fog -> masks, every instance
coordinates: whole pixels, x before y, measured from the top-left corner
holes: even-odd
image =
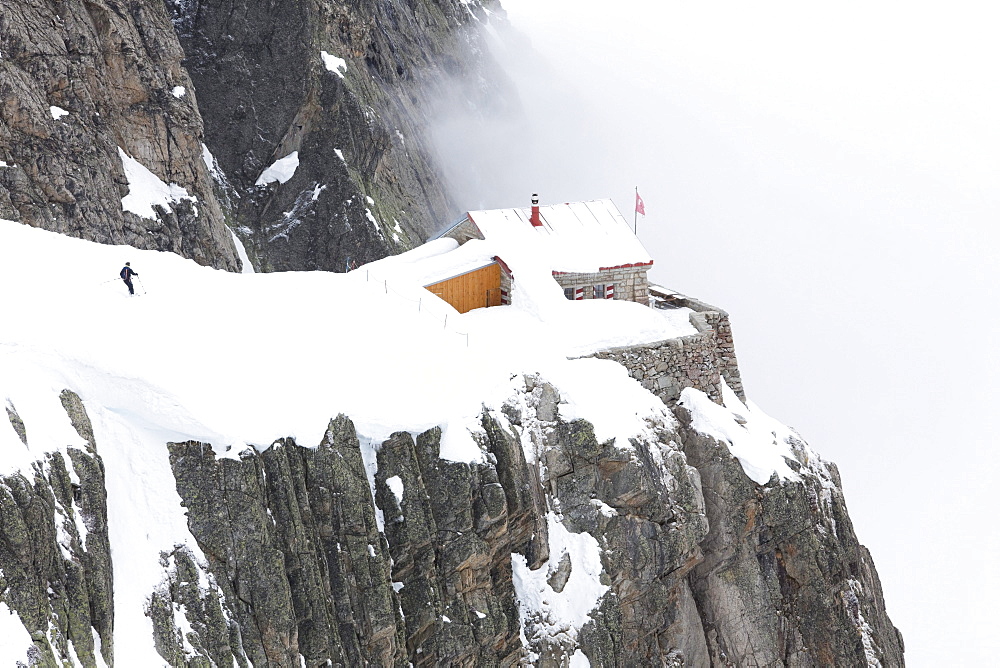
[[[504,0],[515,35],[503,35],[496,55],[516,88],[526,117],[444,115],[437,136],[463,209],[526,206],[533,191],[544,203],[612,197],[630,221],[637,186],[649,215],[638,217],[638,234],[655,259],[652,280],[729,310],[745,385],[750,398],[775,417],[795,427],[825,458],[839,464],[856,533],[874,554],[890,616],[904,635],[909,666],[989,665],[1000,651],[1000,559],[994,417],[1000,392],[999,320],[993,288],[1000,283],[1000,138],[999,43],[985,2],[964,4],[735,2]]]

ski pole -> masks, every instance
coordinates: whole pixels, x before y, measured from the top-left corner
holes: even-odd
[[[143,295],[147,294],[147,290],[145,289],[144,285],[140,279],[136,275],[136,280],[139,285],[142,289],[142,293]]]

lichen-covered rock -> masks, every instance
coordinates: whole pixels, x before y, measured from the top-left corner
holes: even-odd
[[[409,659],[416,665],[508,665],[520,659],[519,625],[511,576],[511,552],[521,552],[544,560],[544,503],[536,475],[526,464],[518,443],[500,431],[490,415],[483,416],[486,427],[480,446],[497,460],[466,463],[440,460],[440,428],[423,433],[415,440],[403,432],[383,443],[379,451],[375,499],[385,517],[387,538],[393,558],[393,579],[397,584],[406,622]],[[500,476],[501,460],[512,462],[506,474]]]
[[[379,665],[510,665],[519,661],[522,652],[511,571],[511,552],[522,552],[544,561],[544,505],[536,475],[527,467],[518,442],[509,434],[483,435],[483,447],[496,457],[512,461],[519,468],[501,481],[496,465],[487,461],[469,464],[440,460],[440,429],[423,433],[415,440],[407,433],[396,434],[379,447],[373,497],[359,443],[350,421],[343,417],[332,421],[322,444],[309,449],[283,439],[262,453],[246,450],[239,460],[216,458],[211,448],[196,442],[170,444],[171,462],[190,525],[224,602],[210,609],[226,613],[207,617],[194,611],[210,607],[181,598],[182,563],[168,570],[163,587],[154,594],[151,608],[158,619],[158,650],[171,663],[197,656],[229,657],[232,650],[194,642],[186,653],[171,608],[182,604],[199,637],[223,638],[234,621],[247,658],[255,664],[292,665],[300,653],[308,665],[362,665],[369,662]],[[379,531],[377,513],[384,517],[384,533]],[[511,487],[535,479],[528,489]]]
[[[97,666],[97,652],[110,664],[113,656],[113,610],[112,563],[108,537],[106,496],[103,464],[97,452],[90,424],[79,397],[65,390],[60,397],[75,429],[89,443],[86,451],[73,447],[67,448],[70,462],[58,451],[33,464],[32,470],[0,477],[0,600],[16,612],[33,639],[39,666],[59,666],[70,663],[73,654],[86,666]],[[13,406],[7,408],[12,423],[22,424],[21,437],[31,439]]]
[[[170,444],[170,459],[184,505],[188,508],[189,527],[207,559],[209,568],[230,606],[241,631],[246,655],[254,665],[297,665],[300,654],[309,665],[361,665],[365,660],[392,666],[404,658],[398,631],[397,605],[389,577],[389,562],[377,525],[358,441],[348,420],[340,418],[331,422],[324,441],[315,449],[302,448],[289,440],[279,441],[261,454],[247,449],[238,460],[216,458],[211,448],[196,442]]]
[[[513,431],[535,435],[531,440],[536,460],[546,463],[543,473],[548,506],[559,514],[560,522],[572,533],[586,532],[596,538],[601,548],[602,578],[610,587],[587,622],[569,642],[553,643],[544,624],[527,637],[541,665],[562,665],[579,648],[594,665],[639,665],[657,661],[670,649],[696,664],[708,658],[701,622],[685,576],[701,558],[699,543],[708,531],[698,472],[686,463],[673,422],[666,418],[643,438],[633,439],[630,443],[598,442],[591,424],[581,419],[566,423],[558,417],[558,406],[552,406],[553,388],[533,378],[525,404],[518,410],[507,410]],[[569,577],[564,554],[549,566],[552,591],[561,591],[551,581]]]
[[[232,618],[232,611],[206,564],[200,563],[187,546],[179,546],[171,552],[161,554],[161,565],[164,569],[164,578],[160,585],[149,597],[146,612],[152,621],[155,647],[160,655],[172,666],[206,668],[213,666],[236,666],[247,668],[249,663],[244,649],[239,625]]]
[[[593,666],[650,665],[681,666],[903,666],[902,639],[887,617],[872,560],[853,534],[836,470],[799,441],[791,442],[793,476],[758,484],[748,477],[726,444],[695,430],[684,405],[647,417],[646,428],[627,443],[599,440],[587,420],[563,421],[559,393],[539,378],[527,378],[524,390],[500,411],[485,410],[474,440],[482,455],[472,463],[441,460],[441,429],[362,445],[349,418],[332,419],[320,444],[306,448],[289,439],[220,459],[207,443],[168,443],[171,468],[197,547],[181,545],[160,555],[162,578],[146,599],[156,649],[170,666],[255,665],[289,666],[361,665],[564,666],[586,657]],[[113,596],[103,468],[89,419],[79,397],[66,391],[59,397],[83,445],[51,453],[31,470],[0,479],[0,601],[16,612],[33,638],[36,665],[59,666],[76,656],[87,667],[113,661]],[[8,405],[8,420],[22,424],[14,405]]]

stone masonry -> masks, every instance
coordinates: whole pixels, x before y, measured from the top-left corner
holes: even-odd
[[[591,273],[565,272],[554,271],[553,276],[561,288],[584,288],[583,299],[601,298],[594,295],[593,286],[601,286],[614,285],[614,299],[633,301],[646,305],[648,302],[648,285],[647,276],[648,264],[630,267],[623,266]],[[461,245],[472,239],[483,239],[482,233],[467,216],[461,221],[439,235],[454,239]],[[501,287],[510,293],[509,277],[504,276],[507,283]]]
[[[634,301],[644,305],[648,304],[648,291],[647,272],[648,266],[637,267],[620,267],[592,273],[553,272],[553,276],[559,285],[564,288],[584,287],[584,299],[594,298],[592,287],[596,285],[604,285],[613,284],[615,289],[614,299]]]
[[[439,235],[442,238],[451,238],[457,241],[460,246],[470,240],[477,239],[483,239],[482,234],[473,222],[467,216],[465,218]]]
[[[716,402],[721,402],[720,377],[742,400],[746,401],[736,357],[730,321],[727,312],[694,299],[683,297],[678,304],[694,311],[689,318],[698,333],[645,345],[616,348],[598,352],[593,357],[613,360],[625,366],[630,375],[668,404],[676,402],[684,388],[693,387],[704,392]]]

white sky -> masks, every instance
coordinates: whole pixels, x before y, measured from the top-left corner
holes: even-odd
[[[731,311],[746,391],[766,411],[797,428],[823,455],[840,466],[856,532],[874,554],[891,617],[904,634],[909,666],[988,665],[1000,650],[1000,596],[996,440],[992,423],[1000,393],[999,321],[992,289],[1000,277],[1000,155],[997,22],[988,3],[840,2],[836,3],[504,0],[512,23],[528,38],[498,53],[528,109],[528,122],[507,118],[485,126],[467,118],[447,118],[440,129],[442,149],[454,165],[450,174],[469,209],[526,205],[536,190],[544,203],[611,196],[630,219],[634,186],[638,186],[649,215],[639,221],[639,234],[656,260],[653,279]]]

